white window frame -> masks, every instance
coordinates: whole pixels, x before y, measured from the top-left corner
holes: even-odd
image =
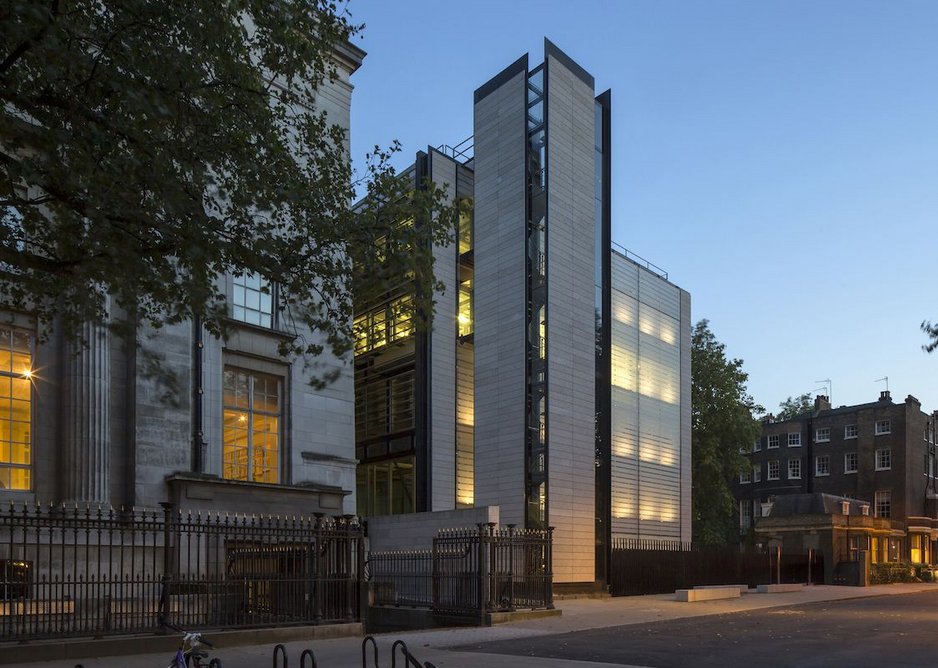
[[[855,424],[851,425],[846,425],[844,428],[844,439],[854,439],[858,438],[858,426]],[[852,434],[850,431],[852,428]]]
[[[767,477],[766,479],[770,481],[775,480],[779,480],[780,476],[780,464],[779,460],[770,460],[767,464]],[[773,463],[775,468],[775,474],[773,477],[772,473]]]
[[[788,447],[801,447],[802,445],[800,432],[787,433],[787,443]]]
[[[748,499],[743,499],[739,501],[739,522],[740,528],[747,529],[753,525],[754,516],[753,509],[753,502]]]
[[[816,457],[815,468],[815,477],[825,477],[830,475],[830,459],[829,455],[822,455]],[[823,461],[825,465],[824,470],[822,473],[821,464]]]
[[[878,490],[874,492],[874,516],[876,517],[891,518],[891,490]],[[881,511],[883,510],[887,511],[884,513]]]
[[[788,480],[800,480],[802,477],[802,473],[801,458],[789,458],[788,461]],[[796,464],[797,471],[797,475],[792,475],[793,471],[793,464]]]
[[[258,273],[246,273],[241,275],[233,275],[231,279],[232,290],[231,297],[231,317],[235,320],[249,324],[270,329],[275,326],[275,294],[274,285]]]
[[[761,482],[762,467],[760,462],[760,464],[755,464],[752,468],[752,482],[757,483]]]
[[[887,419],[883,420],[877,420],[875,423],[874,433],[876,436],[890,434],[891,432],[891,420]]]
[[[775,449],[779,448],[779,443],[780,439],[778,434],[768,435],[767,445],[767,449]]]
[[[858,474],[858,465],[859,461],[858,457],[858,453],[854,452],[845,452],[844,455],[844,474]],[[852,455],[853,468],[848,468],[848,457]]]
[[[815,436],[815,443],[825,443],[830,442],[830,429],[828,426],[823,428],[817,428]]]
[[[748,468],[739,473],[739,484],[747,484],[751,483],[751,472]]]
[[[762,447],[761,441],[761,437],[757,438],[754,442],[752,451],[757,452],[761,451]]]
[[[880,448],[875,450],[875,471],[882,471],[891,470],[891,448]]]

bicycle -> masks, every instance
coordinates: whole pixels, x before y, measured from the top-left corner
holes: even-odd
[[[210,642],[204,639],[199,632],[183,632],[183,639],[171,663],[165,668],[223,668],[220,659],[212,658],[206,665],[202,661],[208,657],[208,653],[199,647],[215,648]]]

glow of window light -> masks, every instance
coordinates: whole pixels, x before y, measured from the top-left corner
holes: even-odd
[[[33,371],[29,368],[25,368],[21,373],[22,377],[28,380],[32,379],[33,375]]]
[[[243,414],[239,414],[238,421],[241,423],[243,423],[247,421],[247,419],[245,415]]]

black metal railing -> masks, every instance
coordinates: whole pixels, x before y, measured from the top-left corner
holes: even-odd
[[[751,587],[778,582],[824,582],[823,556],[814,550],[809,554],[782,554],[780,560],[775,552],[759,551],[743,552],[735,549],[714,547],[666,540],[614,539],[611,546],[610,565],[610,590],[613,596],[664,593],[700,585],[745,584]]]
[[[161,511],[119,511],[103,508],[13,506],[0,513],[0,638],[14,639],[154,632],[168,626],[205,629],[360,621],[360,593],[364,559],[361,526],[352,518],[252,516],[183,512],[166,503]]]
[[[552,530],[518,530],[512,525],[499,529],[492,523],[465,529],[441,530],[433,541],[432,550],[370,552],[368,565],[372,604],[431,608],[436,612],[451,614],[480,614],[524,608],[552,608]]]

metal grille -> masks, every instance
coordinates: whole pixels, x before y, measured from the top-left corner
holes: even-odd
[[[369,555],[369,574],[373,604],[432,608],[436,612],[455,614],[478,614],[522,608],[553,608],[551,558],[552,530],[519,530],[510,525],[503,529],[496,529],[494,524],[481,524],[474,528],[443,530],[433,539],[433,550],[373,552]]]
[[[22,506],[0,513],[0,637],[12,639],[153,632],[165,625],[206,628],[349,622],[360,619],[359,577],[363,562],[361,527],[350,518],[243,516],[183,513],[166,503],[162,511],[116,511],[108,509]]]

